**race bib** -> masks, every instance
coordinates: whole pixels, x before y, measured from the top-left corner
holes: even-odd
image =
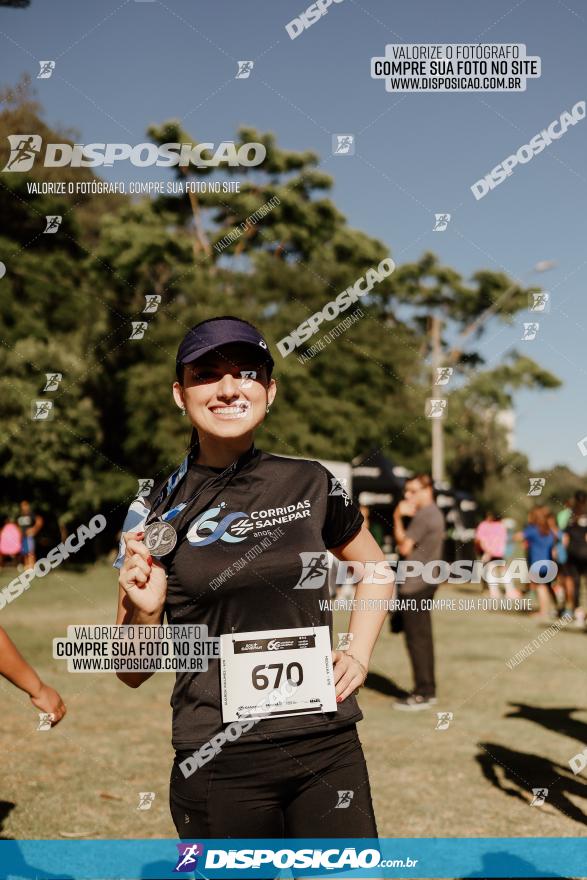
[[[221,694],[223,723],[250,718],[283,717],[337,711],[329,626],[319,626],[273,631],[259,631],[225,634],[220,637],[221,649]]]

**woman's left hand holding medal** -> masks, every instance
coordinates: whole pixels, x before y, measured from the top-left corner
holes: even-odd
[[[134,606],[140,611],[149,615],[161,613],[164,607],[167,589],[167,577],[164,567],[150,555],[149,551],[142,541],[144,532],[128,532],[124,534],[125,544],[125,558],[119,574],[119,583]]]

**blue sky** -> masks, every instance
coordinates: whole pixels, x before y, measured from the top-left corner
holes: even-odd
[[[583,473],[587,465],[576,444],[587,434],[587,412],[584,407],[587,273],[585,204],[587,119],[579,123],[478,202],[469,187],[578,101],[587,99],[585,50],[587,11],[578,0],[495,0],[490,4],[451,0],[344,0],[293,41],[284,26],[306,8],[306,0],[197,3],[186,0],[147,2],[104,0],[100,4],[33,0],[28,9],[0,8],[0,82],[14,82],[25,70],[36,76],[39,59],[57,59],[54,77],[35,82],[49,122],[78,128],[83,142],[142,142],[148,124],[178,116],[195,139],[215,142],[233,138],[240,123],[275,132],[281,145],[295,150],[313,149],[323,157],[322,167],[337,180],[332,196],[351,224],[386,242],[396,262],[412,261],[429,248],[466,277],[479,268],[501,269],[519,281],[540,283],[551,292],[552,307],[533,342],[521,342],[521,322],[532,317],[521,313],[513,328],[492,322],[480,348],[490,364],[515,346],[561,377],[564,387],[552,392],[523,392],[516,395],[516,443],[536,469],[564,463]],[[389,94],[382,81],[370,79],[370,57],[384,55],[385,43],[438,43],[520,42],[542,59],[542,77],[529,80],[524,93]],[[331,156],[331,133],[355,133],[356,156]],[[255,68],[249,80],[235,80],[236,60],[255,59]],[[435,212],[451,212],[452,222],[445,233],[432,232]],[[137,178],[136,170],[124,164],[103,173],[111,179]],[[528,273],[541,260],[556,260],[556,267],[540,276]]]

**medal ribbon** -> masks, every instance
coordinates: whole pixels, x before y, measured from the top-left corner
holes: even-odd
[[[190,453],[186,456],[179,468],[170,476],[165,485],[155,500],[145,523],[144,528],[157,520],[169,522],[189,506],[206,491],[214,487],[224,479],[224,483],[218,487],[217,492],[207,501],[208,505],[225,488],[236,473],[255,456],[259,454],[253,444],[247,451],[222,471],[212,477],[188,499],[165,511],[165,503],[170,496],[179,486],[188,471],[190,462]],[[163,511],[156,512],[156,507],[163,502]],[[183,536],[178,534],[178,545]]]

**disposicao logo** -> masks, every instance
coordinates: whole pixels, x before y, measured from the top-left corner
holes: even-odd
[[[143,143],[135,145],[116,143],[96,143],[86,144],[46,143],[43,160],[44,167],[112,167],[116,161],[129,161],[134,167],[185,167],[192,165],[199,167],[216,167],[222,165],[251,167],[260,165],[266,157],[266,148],[262,143],[248,142],[238,147],[234,142],[228,141],[217,144],[207,142],[198,144],[184,143],[166,143],[159,146],[152,143]],[[42,139],[39,135],[17,134],[8,136],[11,152],[3,171],[10,172],[25,172],[31,169],[42,148]]]
[[[285,358],[315,334],[323,322],[333,320],[342,312],[346,311],[354,302],[370,293],[374,286],[380,283],[394,271],[396,263],[390,258],[385,258],[375,267],[369,268],[364,275],[347,288],[338,294],[335,299],[326,304],[323,308],[304,321],[294,330],[277,342],[277,347],[281,355]]]
[[[193,872],[196,868],[198,862],[198,858],[203,855],[204,849],[202,844],[176,844],[178,851],[178,861],[173,871],[180,872]]]

